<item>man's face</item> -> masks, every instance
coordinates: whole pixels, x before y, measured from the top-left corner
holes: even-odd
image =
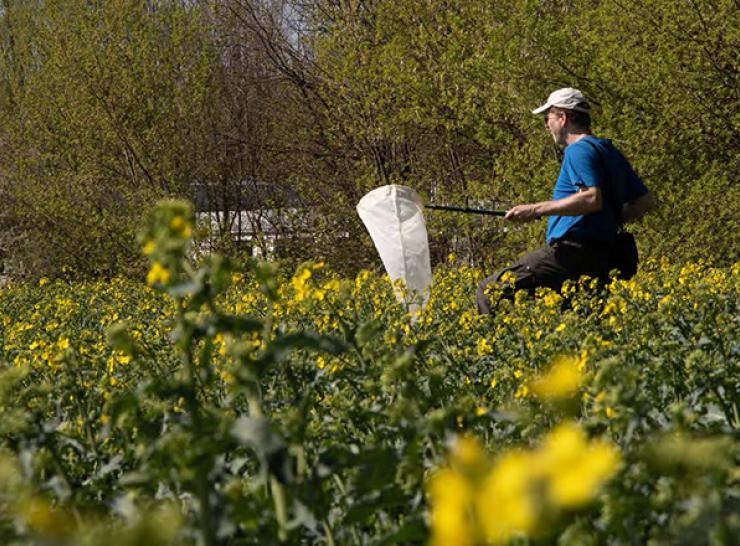
[[[544,119],[545,126],[548,130],[557,144],[563,146],[567,145],[565,126],[567,119],[567,117],[564,112],[550,109],[546,113]]]

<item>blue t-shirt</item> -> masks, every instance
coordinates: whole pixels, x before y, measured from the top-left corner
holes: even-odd
[[[560,172],[551,199],[556,200],[568,197],[576,193],[580,187],[600,187],[602,195],[602,209],[596,212],[577,216],[549,216],[546,237],[548,243],[566,237],[574,239],[605,241],[614,241],[618,226],[613,203],[617,202],[620,212],[624,203],[632,202],[648,192],[647,188],[632,168],[624,156],[615,148],[610,140],[588,136],[566,147]],[[605,177],[603,169],[605,163],[609,171],[609,178]],[[598,148],[597,152],[587,139]]]

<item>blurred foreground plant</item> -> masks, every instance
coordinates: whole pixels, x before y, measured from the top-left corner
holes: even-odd
[[[206,546],[213,546],[222,542],[219,535],[224,527],[233,524],[229,518],[239,507],[224,511],[217,508],[229,502],[214,485],[213,478],[219,464],[233,457],[241,445],[256,453],[261,463],[261,472],[273,499],[278,541],[287,541],[290,525],[290,505],[298,501],[285,490],[293,483],[293,462],[288,450],[288,441],[269,419],[263,406],[261,381],[264,373],[284,361],[292,350],[307,349],[336,355],[344,351],[344,344],[336,338],[305,332],[285,332],[276,330],[273,315],[274,303],[279,297],[274,278],[275,269],[267,264],[252,263],[252,270],[269,305],[263,320],[228,314],[219,307],[216,300],[241,273],[241,268],[235,262],[213,255],[196,269],[189,261],[193,216],[191,204],[183,201],[162,201],[152,212],[140,236],[144,253],[152,260],[147,282],[165,291],[174,300],[176,309],[173,337],[181,363],[175,382],[160,390],[163,396],[183,400],[184,419],[169,434],[185,433],[189,453],[179,470],[182,480],[197,498],[196,508],[200,523],[200,540]],[[242,414],[212,396],[216,382],[226,379],[231,397],[246,397],[248,413]],[[214,354],[217,345],[223,344],[228,340],[222,352],[231,359],[226,370],[216,370]],[[301,290],[313,269],[306,267],[307,276],[299,277]],[[301,453],[301,445],[294,452]]]
[[[439,471],[430,478],[428,488],[431,504],[431,545],[436,546],[472,546],[478,544],[506,545],[515,537],[545,537],[563,514],[583,507],[596,498],[601,486],[614,475],[620,464],[620,456],[614,445],[602,440],[589,440],[581,428],[571,421],[560,425],[546,435],[538,447],[527,450],[510,449],[491,461],[476,440],[466,436],[457,440],[452,449],[449,467]]]

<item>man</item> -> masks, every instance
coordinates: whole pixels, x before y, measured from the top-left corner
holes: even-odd
[[[489,314],[490,310],[486,287],[494,283],[507,287],[500,278],[507,271],[514,276],[514,289],[527,289],[532,293],[537,286],[545,286],[559,291],[565,279],[578,279],[582,274],[606,280],[610,271],[618,262],[615,242],[620,224],[637,220],[654,207],[654,201],[648,190],[627,161],[609,140],[592,136],[590,128],[589,104],[581,92],[572,88],[563,88],[551,93],[545,104],[534,110],[532,114],[544,114],[545,126],[559,146],[565,147],[564,157],[551,200],[537,203],[517,205],[507,211],[505,220],[516,222],[528,222],[548,215],[548,221],[545,246],[524,256],[511,266],[498,272],[481,283],[476,294],[476,303],[480,313]]]

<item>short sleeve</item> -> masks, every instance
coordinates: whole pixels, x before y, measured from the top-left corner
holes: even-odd
[[[591,146],[583,144],[580,145],[576,144],[567,147],[563,163],[567,165],[569,177],[572,182],[575,186],[590,187],[602,187],[603,183],[603,173],[596,150]]]
[[[624,202],[630,203],[633,202],[644,195],[648,193],[648,189],[626,159],[624,159],[625,166],[624,191]]]

